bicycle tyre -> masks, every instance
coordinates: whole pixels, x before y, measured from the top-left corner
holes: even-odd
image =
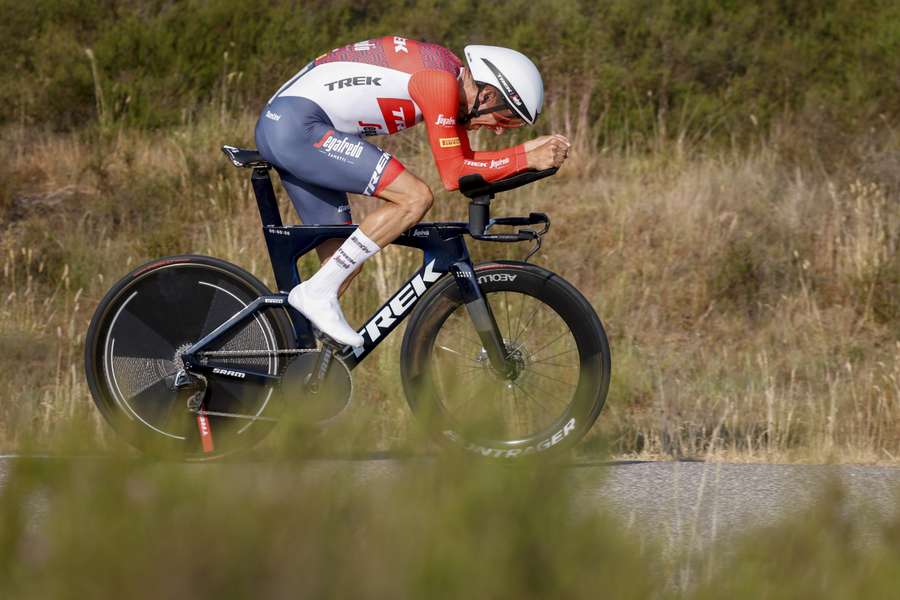
[[[611,369],[610,349],[602,323],[591,305],[577,289],[557,275],[536,265],[510,261],[496,261],[476,265],[476,278],[491,308],[508,348],[520,354],[521,372],[516,381],[504,381],[492,374],[486,355],[468,318],[454,278],[446,277],[432,288],[415,309],[405,334],[401,354],[401,371],[405,394],[412,411],[434,437],[443,444],[493,459],[517,459],[570,449],[589,431],[603,407],[608,389]],[[474,378],[494,377],[505,388],[495,398],[487,394],[475,405],[504,404],[509,389],[514,399],[492,412],[512,415],[526,408],[535,413],[521,398],[525,372],[536,382],[541,377],[551,380],[543,370],[549,362],[538,358],[546,349],[521,338],[535,323],[513,324],[509,309],[520,296],[523,307],[527,301],[536,306],[533,315],[547,313],[546,321],[570,337],[573,350],[561,350],[559,367],[575,372],[575,365],[565,363],[577,353],[577,383],[568,382],[573,391],[570,400],[556,409],[547,409],[534,430],[508,435],[509,423],[469,429],[449,405],[447,395],[456,393],[472,402],[481,388],[466,389]],[[447,354],[468,367],[468,371],[457,372],[457,392],[441,380],[438,354]],[[439,338],[448,340],[446,344],[464,344],[463,338],[471,340],[469,354],[438,342]],[[545,396],[563,396],[541,379]],[[535,335],[550,337],[538,328]],[[522,307],[517,318],[522,321]],[[535,394],[533,400],[541,405]]]
[[[253,445],[271,431],[273,421],[259,420],[238,423],[235,419],[210,416],[208,421],[213,432],[214,450],[203,452],[195,416],[187,410],[185,394],[173,391],[171,381],[178,369],[177,352],[197,341],[257,297],[271,293],[264,284],[242,268],[217,258],[195,255],[179,255],[151,261],[140,266],[117,282],[106,294],[95,311],[85,339],[85,371],[91,395],[102,416],[123,439],[141,451],[192,460],[215,458]],[[278,412],[279,398],[274,383],[261,386],[233,378],[208,377],[206,409],[268,416]],[[256,314],[213,349],[271,349],[293,348],[295,339],[289,316],[283,308],[271,306]],[[266,358],[226,358],[225,363],[237,366],[254,365],[275,376],[283,369],[283,362],[277,356]]]

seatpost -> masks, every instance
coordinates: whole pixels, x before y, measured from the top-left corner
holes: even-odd
[[[266,167],[257,166],[252,169],[251,182],[256,198],[263,226],[266,227],[272,226],[277,227],[282,227],[283,223],[280,215],[274,190],[270,176]]]

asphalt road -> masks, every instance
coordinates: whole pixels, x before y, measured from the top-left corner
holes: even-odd
[[[569,466],[571,480],[579,507],[587,511],[602,504],[621,517],[624,525],[643,539],[652,539],[666,549],[701,550],[714,542],[726,540],[753,528],[777,523],[780,519],[805,510],[818,498],[827,482],[837,477],[846,490],[845,511],[854,518],[868,520],[875,516],[891,517],[900,511],[900,467],[846,465],[836,466],[709,463],[698,462],[614,462],[610,463],[580,463]],[[349,465],[362,483],[368,480],[397,476],[409,464],[411,459],[351,460]],[[346,467],[347,461],[318,460],[304,462],[305,466],[328,472],[339,462]],[[0,456],[0,489],[4,485],[11,465],[16,457]],[[35,514],[41,514],[41,508],[35,505]],[[195,464],[185,468],[198,468]]]
[[[700,550],[714,542],[733,538],[754,528],[775,524],[780,520],[806,510],[819,499],[828,482],[839,480],[846,493],[843,511],[864,524],[879,516],[889,518],[897,514],[900,495],[900,468],[851,465],[831,466],[809,465],[738,464],[691,462],[637,462],[603,467],[579,467],[572,470],[581,504],[590,505],[602,500],[619,514],[629,528],[672,549]]]

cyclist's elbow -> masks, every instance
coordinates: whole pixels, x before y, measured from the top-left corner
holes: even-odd
[[[442,182],[443,186],[446,191],[454,191],[458,190],[458,177],[456,173],[452,174],[442,174]]]

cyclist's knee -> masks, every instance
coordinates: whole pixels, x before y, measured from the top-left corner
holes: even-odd
[[[429,211],[433,204],[434,198],[431,189],[422,180],[418,180],[411,197],[411,212],[415,213],[417,223]]]
[[[418,223],[431,207],[433,203],[433,195],[427,184],[415,177],[409,177],[396,189],[390,191],[390,195],[385,194],[385,199],[389,200],[403,210],[405,226],[410,227]]]

